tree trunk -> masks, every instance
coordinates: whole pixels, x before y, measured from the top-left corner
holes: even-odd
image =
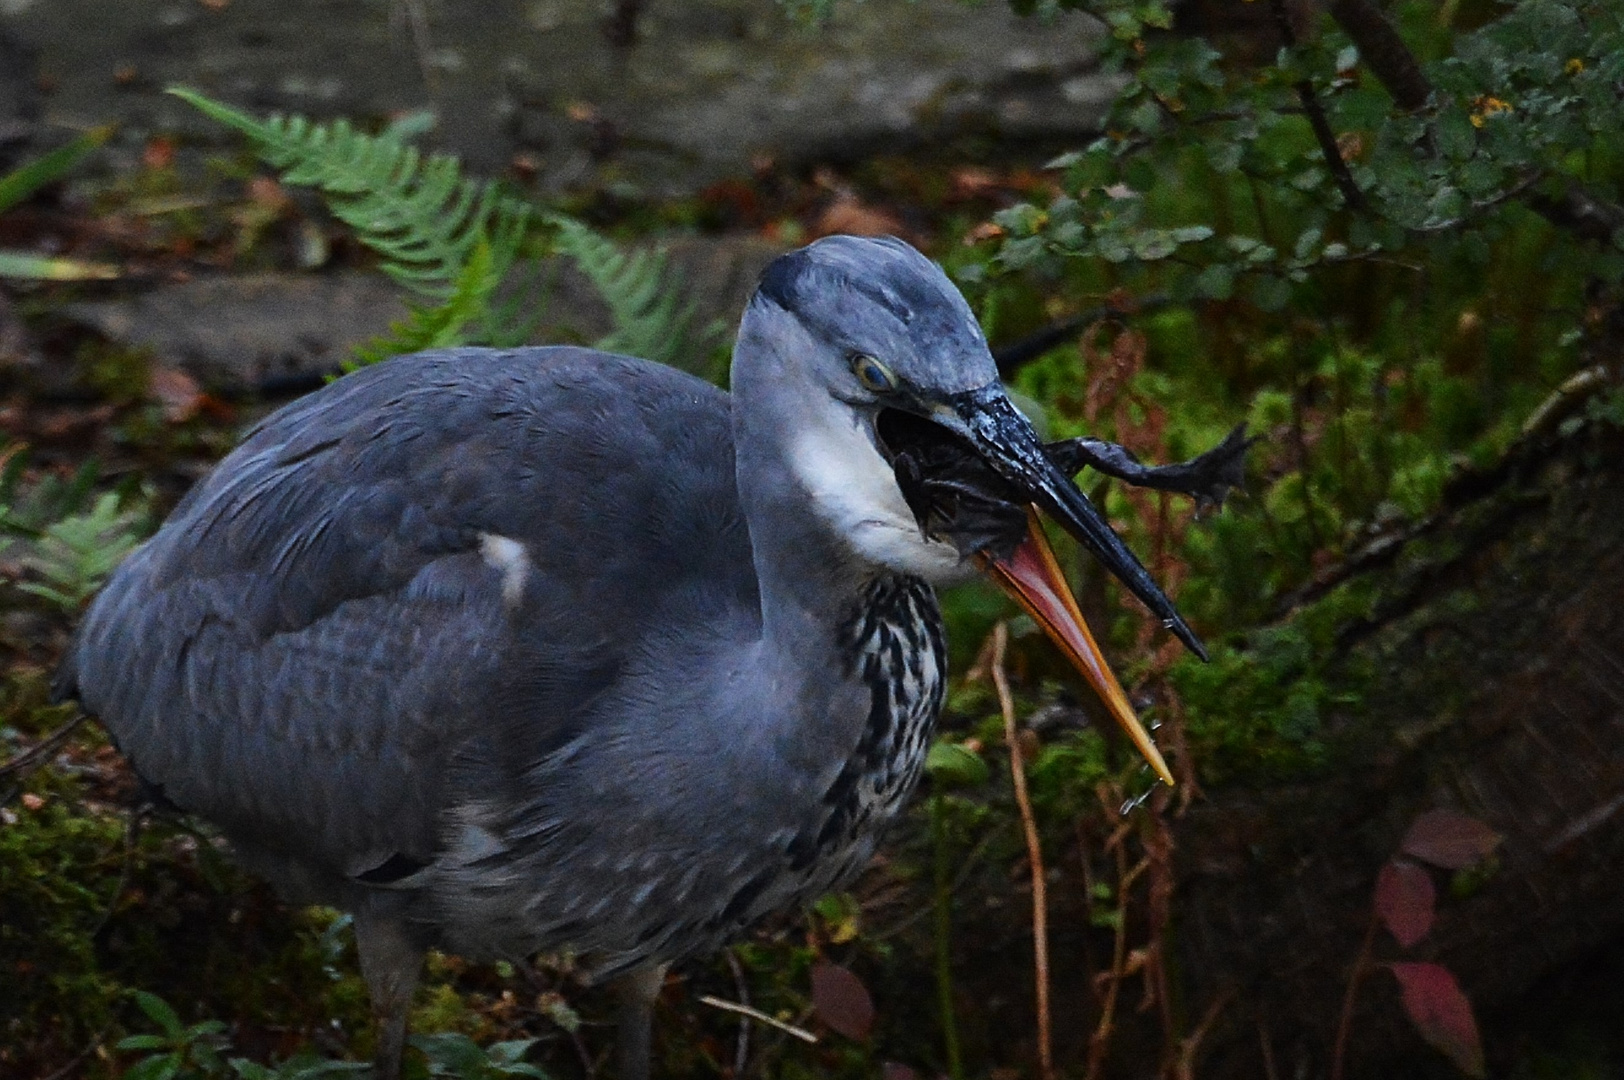
[[[1504,837],[1484,879],[1473,890],[1438,870],[1437,919],[1429,936],[1407,951],[1380,930],[1351,1013],[1345,1075],[1377,1075],[1385,1057],[1419,1048],[1386,960],[1435,960],[1453,972],[1480,1016],[1521,996],[1544,974],[1603,946],[1624,928],[1624,432],[1607,422],[1569,420],[1563,433],[1528,438],[1495,470],[1463,477],[1429,525],[1370,560],[1337,588],[1374,585],[1379,599],[1366,619],[1344,625],[1327,679],[1380,690],[1333,718],[1326,736],[1332,768],[1313,782],[1211,789],[1177,826],[1178,874],[1174,942],[1188,1015],[1194,1019],[1223,994],[1233,994],[1205,1042],[1201,1077],[1327,1076],[1351,971],[1370,922],[1376,876],[1419,813],[1449,807],[1484,821]],[[1490,1061],[1510,1050],[1484,1031]]]

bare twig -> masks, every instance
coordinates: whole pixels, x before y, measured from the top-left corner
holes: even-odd
[[[933,901],[931,907],[934,917],[935,961],[939,1011],[949,1080],[963,1080],[963,1068],[958,1038],[951,969],[951,866],[946,842],[945,807],[942,794],[932,793],[929,807],[933,853]]]
[[[98,938],[113,918],[120,900],[128,886],[134,864],[143,818],[142,813],[136,810],[129,810],[123,838],[123,849],[120,873],[105,910],[88,937],[93,940]]]
[[[1316,94],[1311,80],[1305,77],[1294,84],[1294,88],[1328,167],[1348,207],[1361,212],[1369,209],[1368,202],[1355,180],[1338,144],[1336,135]],[[1271,0],[1271,7],[1282,43],[1289,48],[1297,45],[1297,36],[1284,0]]]
[[[1279,1080],[1279,1075],[1274,1059],[1272,1044],[1272,1037],[1265,1019],[1260,1017],[1257,1022],[1257,1028],[1260,1046],[1260,1051],[1264,1072],[1264,1080]]]
[[[391,25],[397,28],[404,27],[409,34],[424,83],[431,90],[438,89],[438,76],[433,60],[433,46],[425,0],[396,0],[391,10]]]
[[[1159,293],[1132,299],[1126,303],[1108,303],[1059,320],[1039,329],[1026,337],[994,347],[993,354],[1001,375],[1007,379],[1022,366],[1075,337],[1085,329],[1102,320],[1126,318],[1138,314],[1153,312],[1171,306],[1173,302],[1171,295]]]
[[[1086,1076],[1088,1080],[1097,1080],[1101,1073],[1114,1024],[1115,1011],[1121,984],[1126,974],[1127,960],[1127,898],[1133,882],[1146,864],[1142,863],[1130,868],[1127,857],[1126,840],[1133,826],[1117,812],[1119,823],[1105,844],[1105,849],[1114,855],[1117,875],[1115,930],[1111,967],[1102,977],[1108,982],[1099,1021],[1090,1039]],[[1099,793],[1102,807],[1109,816],[1114,812],[1121,792],[1119,788],[1114,791],[1102,786]]]
[[[1210,1003],[1202,1019],[1191,1033],[1180,1040],[1178,1054],[1171,1071],[1173,1080],[1194,1080],[1196,1057],[1202,1043],[1216,1022],[1223,1010],[1235,996],[1235,992],[1231,990],[1221,994]]]
[[[0,776],[7,776],[14,772],[26,772],[35,767],[62,745],[77,727],[87,719],[86,714],[81,713],[73,719],[55,730],[30,749],[19,754],[11,760],[0,765]]]
[[[1377,914],[1372,910],[1364,937],[1350,973],[1334,1044],[1330,1076],[1330,1080],[1342,1080],[1344,1069],[1347,1044],[1350,1033],[1358,986],[1369,966],[1378,924]]]
[[[1054,1078],[1049,988],[1049,969],[1045,873],[1040,841],[1026,783],[1024,763],[1019,744],[1012,697],[1004,664],[1008,638],[1007,624],[999,622],[994,630],[994,649],[991,670],[1002,713],[1016,801],[1022,821],[1031,872],[1036,1001],[1040,1074],[1046,1080]]]
[[[1563,228],[1584,239],[1606,243],[1624,226],[1624,207],[1600,198],[1577,182],[1570,180],[1560,197],[1552,197],[1539,192],[1529,192],[1524,201],[1534,211],[1556,226]]]
[[[711,995],[702,995],[699,999],[701,1003],[760,1022],[810,1044],[815,1044],[819,1041],[817,1035],[802,1028],[789,1024],[750,1006],[717,998]]]
[[[743,1077],[748,1063],[751,1026],[751,1018],[745,1015],[740,1022],[735,1054],[734,1077],[738,1080]],[[734,951],[730,948],[723,953],[735,980],[736,991],[741,1004],[750,1007],[749,988],[742,968]]]
[[[22,790],[22,779],[50,758],[69,738],[73,733],[87,718],[86,714],[81,713],[52,732],[35,745],[0,766],[0,778],[17,774],[17,783],[0,794],[0,807],[10,802]]]

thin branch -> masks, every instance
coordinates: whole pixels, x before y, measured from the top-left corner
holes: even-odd
[[[1045,874],[1041,846],[1026,782],[1024,763],[1018,740],[1013,701],[1004,664],[1008,638],[1007,623],[999,622],[994,630],[994,648],[991,670],[1003,717],[1006,741],[1009,750],[1014,791],[1023,827],[1031,872],[1032,888],[1035,983],[1040,1074],[1046,1080],[1051,1080],[1055,1075],[1053,1058],[1049,993],[1049,970]]]
[[[1553,224],[1584,239],[1608,243],[1619,230],[1624,229],[1624,207],[1602,199],[1589,192],[1577,181],[1570,181],[1560,198],[1537,192],[1529,193],[1524,200],[1530,208]]]
[[[802,1028],[789,1024],[753,1007],[703,994],[699,999],[701,1003],[760,1022],[810,1044],[815,1044],[819,1041],[817,1035]]]
[[[1360,56],[1402,110],[1413,112],[1426,107],[1433,89],[1414,54],[1378,8],[1368,0],[1332,0],[1328,8],[1334,20],[1359,49]]]
[[[1168,294],[1158,293],[1120,303],[1101,305],[1054,322],[1018,340],[995,347],[992,351],[1001,376],[1007,380],[1020,367],[1076,336],[1079,332],[1102,319],[1119,318],[1155,311],[1173,305],[1173,300]]]
[[[1106,1052],[1114,1025],[1114,1016],[1122,982],[1126,973],[1127,946],[1126,942],[1128,893],[1143,863],[1129,869],[1125,841],[1132,826],[1127,820],[1122,820],[1105,844],[1105,850],[1113,854],[1116,864],[1117,880],[1114,937],[1111,968],[1104,976],[1107,987],[1099,1021],[1090,1039],[1086,1075],[1087,1080],[1097,1080],[1104,1066]],[[1102,804],[1108,814],[1114,805],[1106,799],[1106,792],[1101,789]],[[1120,796],[1120,788],[1113,793]]]
[[[1294,87],[1327,165],[1348,207],[1353,210],[1364,212],[1369,210],[1368,201],[1355,180],[1338,144],[1336,135],[1318,98],[1311,80],[1306,77],[1295,82]],[[1284,0],[1271,0],[1271,7],[1279,34],[1284,45],[1289,48],[1297,45],[1297,36]]]
[[[95,1053],[100,1049],[109,1029],[105,1027],[94,1035],[90,1043],[77,1055],[55,1071],[40,1077],[40,1080],[65,1080],[76,1071]]]
[[[87,719],[87,715],[82,713],[72,720],[59,727],[30,749],[19,754],[9,761],[0,765],[0,776],[7,776],[14,772],[26,772],[35,767],[62,745],[77,727]]]
[[[1178,1055],[1171,1072],[1174,1080],[1195,1080],[1195,1063],[1202,1043],[1214,1026],[1223,1010],[1236,996],[1235,990],[1226,990],[1210,1003],[1203,1017],[1194,1030],[1180,1041]]]
[[[936,976],[939,1012],[949,1080],[963,1080],[963,1068],[957,1030],[951,970],[951,864],[946,842],[945,805],[941,793],[932,793],[929,806],[933,860],[933,902]]]
[[[734,1074],[735,1080],[742,1080],[749,1060],[749,1045],[752,1020],[746,1016],[741,1019],[736,1046]],[[736,990],[740,1003],[746,1007],[750,1007],[749,987],[741,965],[733,949],[729,948],[723,953],[735,980]]]
[[[1472,202],[1461,216],[1441,222],[1420,226],[1406,227],[1409,232],[1422,235],[1449,232],[1461,227],[1474,218],[1510,200],[1521,198],[1538,212],[1540,207],[1536,204],[1541,197],[1530,191],[1545,175],[1541,170],[1535,170],[1526,174],[1513,185],[1489,198]],[[1566,223],[1541,213],[1554,224],[1565,227]],[[1581,231],[1575,229],[1582,236],[1586,235]],[[1555,201],[1545,199],[1548,204]]]
[[[19,754],[0,766],[0,778],[16,774],[18,782],[0,794],[0,806],[7,804],[21,792],[24,778],[36,768],[40,766],[64,744],[78,727],[88,718],[86,714],[81,713],[51,733],[30,749]]]
[[[1330,1076],[1331,1080],[1342,1080],[1348,1039],[1350,1034],[1358,985],[1369,966],[1378,924],[1376,913],[1372,911],[1364,938],[1350,973],[1334,1044]]]

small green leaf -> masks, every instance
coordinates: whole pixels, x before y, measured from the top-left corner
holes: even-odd
[[[1163,230],[1140,232],[1133,238],[1132,245],[1133,254],[1142,261],[1154,261],[1166,258],[1175,252],[1179,244],[1173,235]]]
[[[1291,299],[1291,289],[1288,282],[1272,275],[1263,275],[1253,279],[1251,287],[1251,298],[1258,307],[1266,311],[1276,311],[1282,309]]]
[[[175,1010],[161,998],[146,991],[137,990],[132,992],[137,1006],[168,1035],[178,1038],[184,1037],[185,1027]],[[107,498],[117,498],[110,496],[103,496],[103,500],[98,500],[98,509]]]
[[[103,126],[91,130],[67,144],[17,168],[0,179],[0,214],[4,212],[45,186],[64,176],[89,153],[106,142],[115,129],[110,126]]]
[[[989,767],[981,756],[962,744],[940,739],[929,748],[924,768],[933,782],[944,786],[977,787],[986,783],[990,774]]]
[[[1235,278],[1235,269],[1229,264],[1215,263],[1206,267],[1197,275],[1194,286],[1198,295],[1215,300],[1229,299],[1233,293]]]
[[[1443,109],[1434,122],[1434,135],[1439,152],[1449,159],[1463,161],[1471,157],[1476,148],[1476,130],[1463,110],[1456,107]]]
[[[1308,258],[1323,238],[1323,230],[1316,226],[1311,226],[1303,231],[1298,237],[1294,247],[1294,255],[1299,260]]]
[[[147,1057],[136,1063],[124,1072],[122,1080],[172,1080],[179,1072],[183,1063],[181,1056],[177,1052],[165,1055]]]

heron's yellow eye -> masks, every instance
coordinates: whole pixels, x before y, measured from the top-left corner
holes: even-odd
[[[889,393],[895,390],[897,385],[894,376],[883,364],[873,357],[865,354],[858,354],[852,357],[851,364],[852,371],[864,388],[875,393]]]

